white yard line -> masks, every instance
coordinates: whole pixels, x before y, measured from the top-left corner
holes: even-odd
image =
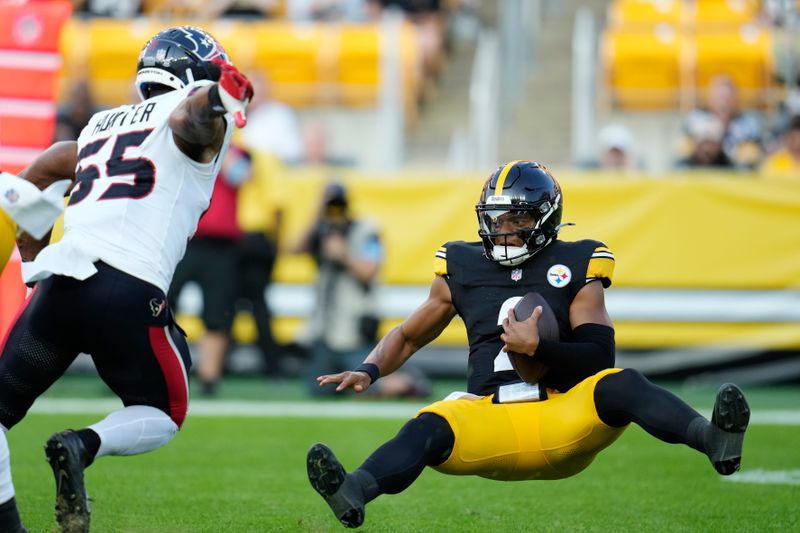
[[[403,419],[413,417],[417,411],[428,404],[424,403],[349,401],[326,402],[270,402],[215,400],[193,400],[189,407],[189,416],[215,416],[269,418],[279,417],[300,418],[354,418]],[[98,399],[40,398],[31,409],[30,413],[57,414],[61,413],[84,414],[104,414],[120,408],[122,404],[116,399]],[[800,425],[800,410],[757,410],[752,413],[751,425],[778,425],[793,426]],[[707,414],[704,409],[699,412]]]

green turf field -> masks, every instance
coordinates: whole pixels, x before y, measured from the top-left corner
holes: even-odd
[[[685,447],[660,443],[633,426],[582,474],[563,481],[501,483],[477,478],[445,476],[429,469],[409,490],[397,496],[383,496],[368,506],[364,532],[474,531],[800,531],[800,426],[755,424],[747,434],[742,472],[734,477],[760,471],[795,471],[787,483],[735,483],[717,476],[705,457]],[[171,444],[155,452],[137,457],[103,457],[86,472],[93,509],[93,532],[197,532],[344,531],[310,486],[305,475],[305,452],[316,440],[328,443],[350,469],[398,429],[403,419],[232,417],[190,415],[183,429]],[[52,432],[97,421],[98,415],[32,413],[8,434],[14,478],[21,514],[31,533],[54,531],[52,473],[44,459],[43,444]],[[750,396],[754,413],[768,409],[797,410],[798,389],[752,390]],[[71,385],[68,380],[47,395],[57,403]],[[412,415],[417,404],[408,403],[398,406]],[[228,396],[237,388],[241,395],[250,396],[246,386],[228,389]],[[354,403],[326,402],[325,406],[334,409]]]

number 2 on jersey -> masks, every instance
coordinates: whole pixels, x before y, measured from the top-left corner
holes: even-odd
[[[513,367],[506,351],[502,351],[502,346],[494,360],[493,372],[498,372],[510,370],[513,370]],[[514,308],[518,302],[522,299],[522,296],[516,296],[506,299],[502,304],[498,314],[497,325],[502,326],[504,320],[508,315],[508,311]]]
[[[105,176],[110,177],[129,175],[133,176],[133,183],[113,183],[99,196],[98,200],[126,198],[139,199],[146,197],[152,191],[155,180],[155,167],[149,159],[143,157],[125,158],[125,151],[130,147],[140,146],[153,130],[147,129],[119,135],[116,140],[110,157],[105,164]],[[93,188],[95,181],[101,177],[101,172],[97,164],[81,165],[81,161],[99,152],[111,137],[88,143],[79,153],[79,169],[76,173],[77,186],[70,196],[69,206],[76,205],[87,197]]]

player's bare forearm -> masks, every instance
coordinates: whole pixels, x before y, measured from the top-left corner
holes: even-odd
[[[437,277],[432,285],[428,299],[419,307],[401,324],[389,332],[378,344],[364,362],[378,365],[381,375],[386,375],[396,370],[417,351],[438,337],[456,315],[456,310],[452,304],[449,287],[442,277]]]
[[[55,143],[41,154],[29,165],[19,175],[43,190],[56,181],[67,179],[74,182],[78,159],[77,142],[73,141],[64,141]],[[44,247],[50,242],[50,231],[42,239],[37,239],[26,233],[22,232],[17,236],[17,245],[22,261],[32,261]]]
[[[22,232],[17,237],[16,241],[21,260],[25,262],[34,260],[40,251],[49,244],[49,241],[51,237],[51,232],[49,232],[41,239],[37,239],[26,233]]]
[[[78,159],[77,142],[73,141],[64,141],[55,143],[41,154],[18,175],[43,190],[56,181],[66,179],[74,181]]]
[[[434,280],[427,300],[419,307],[399,326],[390,331],[378,344],[364,361],[378,366],[378,377],[392,373],[419,349],[440,335],[457,313],[452,303],[450,289],[443,277],[437,276]],[[363,392],[371,385],[371,379],[366,371],[346,371],[341,373],[319,376],[317,380],[321,387],[335,383],[337,392],[352,387],[356,392]]]
[[[401,324],[393,329],[382,338],[366,359],[364,363],[371,363],[377,365],[381,375],[387,375],[393,372],[402,366],[421,346],[414,345],[403,333]]]
[[[209,101],[209,90],[216,85],[212,84],[200,88],[185,99],[170,115],[169,124],[177,144],[181,150],[193,159],[203,162],[209,162],[216,154],[224,141],[225,126],[223,117],[225,112],[213,109]]]

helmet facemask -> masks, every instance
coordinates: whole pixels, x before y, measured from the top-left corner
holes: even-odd
[[[546,199],[535,203],[514,201],[506,196],[489,196],[485,203],[476,204],[476,211],[479,222],[479,235],[482,240],[487,258],[504,266],[518,266],[546,246],[557,236],[557,230],[552,223],[555,217],[560,219],[561,203],[560,192],[552,202]],[[521,246],[508,243],[516,240],[521,241]]]

